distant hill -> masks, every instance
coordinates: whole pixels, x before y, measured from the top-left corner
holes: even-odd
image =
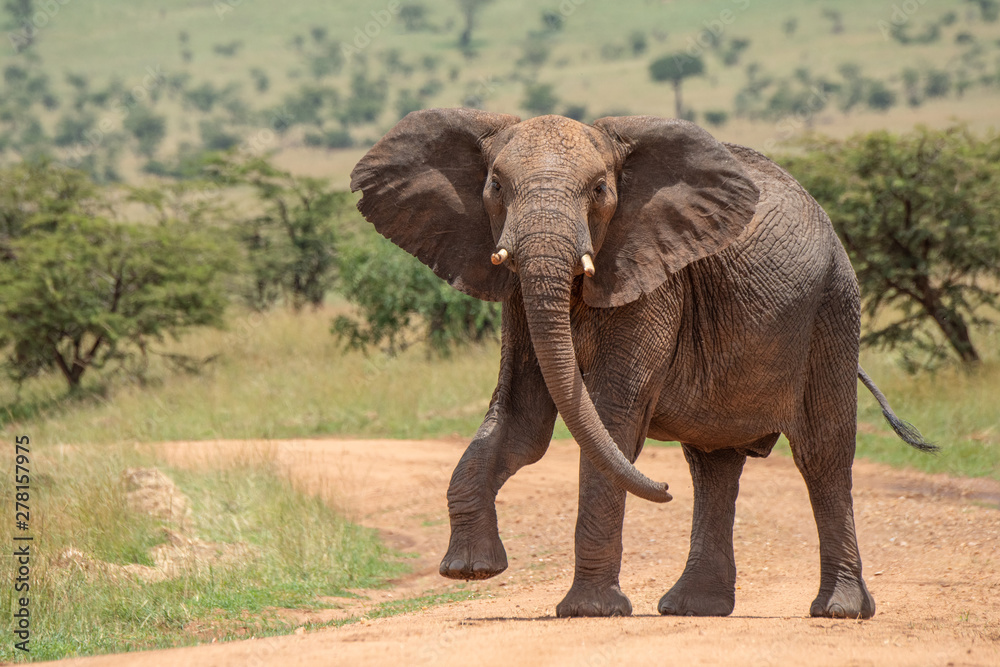
[[[884,4],[857,0],[788,2],[777,0],[635,0],[616,3],[582,0],[539,3],[517,0],[480,3],[467,51],[458,48],[465,21],[456,0],[248,2],[241,0],[106,0],[100,3],[35,4],[31,46],[17,53],[5,46],[0,61],[4,76],[0,97],[9,105],[19,84],[10,67],[32,68],[26,55],[35,54],[53,98],[32,107],[42,126],[28,137],[40,145],[39,132],[59,144],[54,150],[71,162],[101,151],[117,151],[118,177],[132,178],[144,172],[180,174],[202,149],[243,144],[259,151],[279,151],[278,162],[297,171],[329,176],[342,185],[355,159],[406,111],[423,107],[469,105],[526,116],[551,111],[589,120],[607,114],[674,115],[674,87],[651,79],[649,63],[667,54],[701,58],[705,74],[683,81],[684,111],[719,137],[767,150],[810,128],[837,136],[881,127],[903,129],[922,123],[938,126],[960,119],[978,130],[1000,124],[1000,26],[997,0],[904,1]],[[26,150],[24,121],[0,145],[7,160]],[[7,31],[12,48],[26,29],[11,22]]]

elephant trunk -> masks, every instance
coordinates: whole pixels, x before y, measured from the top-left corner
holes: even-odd
[[[583,453],[597,469],[616,485],[637,496],[655,502],[665,502],[672,499],[666,484],[653,481],[636,469],[615,443],[600,418],[584,384],[573,346],[570,323],[570,294],[573,275],[581,260],[572,242],[560,244],[547,235],[543,240],[518,247],[518,268],[529,330],[540,368],[553,401]]]

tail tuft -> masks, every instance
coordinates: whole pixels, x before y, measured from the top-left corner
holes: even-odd
[[[924,439],[921,433],[910,423],[896,416],[884,395],[862,368],[858,365],[858,377],[875,398],[882,409],[883,416],[896,434],[909,445],[922,452],[935,454],[941,450],[938,446]]]
[[[926,440],[919,431],[919,430],[910,423],[897,417],[895,414],[888,410],[883,410],[883,415],[885,419],[897,435],[910,446],[922,452],[934,454],[940,452],[940,447]]]

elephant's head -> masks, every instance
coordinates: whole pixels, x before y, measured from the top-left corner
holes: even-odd
[[[642,498],[662,502],[670,499],[666,486],[646,478],[625,458],[604,427],[585,388],[575,356],[570,327],[570,296],[574,278],[584,272],[583,299],[593,307],[619,307],[657,289],[670,273],[726,247],[741,233],[753,216],[759,192],[724,146],[692,123],[648,117],[603,118],[590,126],[563,117],[543,116],[521,122],[517,117],[466,109],[437,109],[410,113],[368,152],[352,172],[351,190],[364,192],[358,207],[382,234],[420,259],[457,289],[484,300],[503,300],[519,280],[534,348],[551,396],[574,438],[594,465],[617,484]]]

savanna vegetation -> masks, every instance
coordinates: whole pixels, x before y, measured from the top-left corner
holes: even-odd
[[[938,457],[923,456],[898,443],[866,391],[860,394],[859,456],[934,472],[1000,478],[1000,430],[994,398],[999,385],[1000,143],[989,127],[1000,99],[1000,4],[989,0],[880,7],[857,1],[791,7],[776,0],[605,5],[571,0],[546,6],[473,0],[410,0],[379,5],[303,3],[294,14],[258,3],[216,2],[181,9],[141,0],[103,6],[11,0],[0,13],[9,47],[0,54],[0,428],[6,442],[28,433],[33,446],[32,528],[43,532],[35,573],[37,659],[195,642],[191,627],[211,627],[218,638],[291,631],[293,625],[275,609],[323,606],[318,598],[376,585],[406,566],[366,531],[291,485],[260,452],[223,471],[166,470],[191,501],[190,534],[213,543],[249,545],[256,557],[238,565],[153,583],[128,576],[95,579],[84,566],[64,567],[67,549],[116,566],[150,565],[150,550],[169,541],[168,523],[136,512],[127,503],[123,472],[160,463],[138,444],[171,440],[256,439],[336,435],[405,438],[471,435],[479,424],[497,377],[499,307],[460,295],[361,221],[345,182],[355,159],[402,115],[424,107],[464,105],[525,114],[559,113],[586,121],[606,114],[681,115],[710,126],[716,135],[773,152],[827,209],[859,273],[865,308],[863,363],[897,408],[943,449]],[[276,524],[281,513],[301,515],[306,531]],[[6,473],[0,485],[5,508],[15,493]],[[105,49],[88,48],[82,35],[99,35]],[[0,612],[8,617],[14,600],[4,594]],[[5,643],[0,660],[17,657]]]

